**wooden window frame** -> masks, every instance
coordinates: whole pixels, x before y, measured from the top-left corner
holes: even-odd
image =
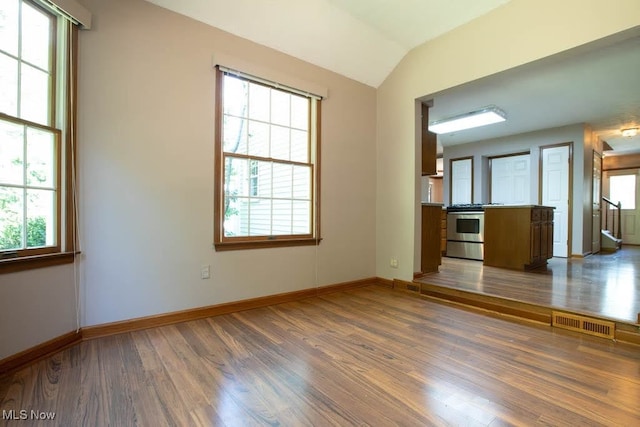
[[[38,124],[16,117],[0,113],[3,120],[32,127],[44,129],[55,133],[57,138],[56,154],[56,240],[55,245],[41,248],[0,251],[0,274],[16,272],[71,263],[75,260],[77,241],[77,227],[75,190],[75,142],[77,114],[76,107],[77,95],[78,27],[59,15],[43,7],[37,2],[23,0],[23,2],[38,8],[52,17],[51,44],[51,76],[49,120],[48,124]],[[60,82],[58,72],[61,65],[56,62],[60,59],[58,55],[58,43],[60,39],[60,33],[58,28],[60,24],[69,26],[64,33],[66,36],[64,42],[68,44],[68,54],[65,59],[65,67],[67,71],[64,77],[65,100],[58,99],[57,87]],[[58,110],[64,110],[64,124],[59,121]],[[56,106],[63,107],[56,110]]]
[[[223,144],[223,119],[224,115],[223,100],[223,81],[225,72],[216,66],[215,119],[214,209],[214,247],[216,251],[221,251],[251,249],[281,247],[318,245],[321,241],[320,234],[320,185],[321,181],[320,166],[320,139],[321,103],[319,99],[315,103],[315,109],[309,109],[310,116],[315,111],[315,120],[310,120],[309,133],[315,135],[315,141],[309,143],[309,158],[309,162],[306,166],[311,166],[312,175],[311,184],[311,233],[296,235],[249,236],[228,237],[224,236],[224,180],[224,168],[225,154]],[[244,80],[269,87],[262,79],[254,80],[249,76],[237,76]],[[234,157],[244,157],[257,160],[274,161],[274,159],[251,156],[234,155]],[[273,87],[284,91],[288,91],[281,86],[274,83]],[[287,161],[282,163],[297,164],[292,161]]]

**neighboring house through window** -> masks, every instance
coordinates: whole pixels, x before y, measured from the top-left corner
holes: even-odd
[[[216,183],[215,245],[218,250],[314,244],[319,241],[318,185],[319,181],[319,126],[320,98],[256,78],[217,69]]]

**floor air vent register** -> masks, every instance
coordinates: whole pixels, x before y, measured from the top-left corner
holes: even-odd
[[[572,314],[554,311],[552,314],[552,326],[579,332],[599,337],[614,339],[615,337],[615,323],[613,322]]]

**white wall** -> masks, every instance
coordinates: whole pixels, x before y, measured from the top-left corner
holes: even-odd
[[[82,240],[84,257],[82,290],[83,325],[98,324],[333,284],[375,276],[375,122],[376,106],[375,89],[139,0],[86,0],[85,4],[94,16],[93,30],[80,34],[79,126]],[[215,252],[213,246],[214,82],[212,56],[234,58],[276,74],[304,80],[327,90],[329,97],[322,104],[322,242],[318,247],[286,248]],[[200,266],[211,265],[212,279],[200,280]]]
[[[376,245],[377,275],[384,278],[412,279],[414,271],[419,270],[419,237],[417,231],[421,179],[416,166],[416,153],[419,149],[416,133],[416,116],[415,99],[558,53],[639,26],[640,2],[633,0],[615,0],[608,2],[569,0],[559,2],[548,0],[513,0],[505,5],[467,24],[412,50],[378,89],[377,196]],[[399,266],[397,270],[388,267],[391,255],[398,258]]]

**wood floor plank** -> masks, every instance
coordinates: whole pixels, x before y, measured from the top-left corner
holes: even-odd
[[[31,409],[56,411],[56,425],[85,426],[121,425],[126,426],[273,426],[418,425],[423,426],[580,425],[627,426],[640,424],[640,347],[541,326],[514,323],[447,306],[382,287],[370,286],[288,303],[88,341],[0,379],[0,411]],[[17,425],[19,421],[0,420],[0,425]],[[38,425],[35,420],[25,420],[18,425]]]
[[[418,282],[535,304],[560,310],[566,310],[613,320],[636,323],[640,312],[640,246],[626,246],[614,253],[601,253],[578,259],[568,258],[551,258],[548,265],[531,271],[519,271],[487,266],[478,261],[444,257],[439,272],[424,275],[415,281]]]

